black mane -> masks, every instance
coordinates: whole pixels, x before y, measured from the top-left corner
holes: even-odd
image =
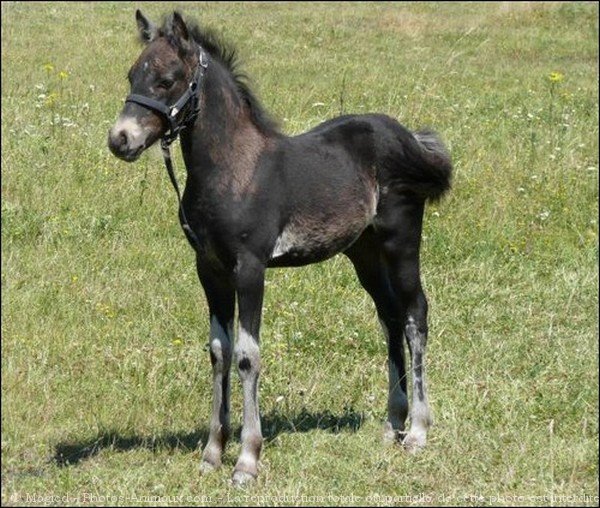
[[[278,123],[267,113],[254,93],[248,84],[249,78],[241,69],[241,63],[235,48],[227,42],[213,30],[208,28],[200,28],[199,25],[190,21],[187,25],[189,31],[194,40],[213,58],[218,60],[229,72],[234,82],[242,100],[248,107],[253,123],[265,134],[274,134],[278,132]]]

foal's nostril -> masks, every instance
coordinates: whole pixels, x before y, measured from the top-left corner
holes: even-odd
[[[124,130],[115,131],[114,129],[109,130],[108,142],[109,148],[115,153],[119,152],[123,152],[127,148],[128,144],[128,137],[126,131]]]
[[[119,146],[125,146],[128,144],[128,140],[127,133],[124,131],[120,131],[117,136]]]
[[[121,130],[115,133],[111,131],[111,142],[115,148],[122,149],[126,148],[128,144],[128,138],[126,130]]]

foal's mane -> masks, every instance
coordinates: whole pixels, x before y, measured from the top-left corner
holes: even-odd
[[[278,133],[278,123],[265,110],[249,85],[249,77],[241,69],[241,63],[235,48],[220,35],[210,28],[201,28],[195,21],[185,21],[189,32],[193,39],[214,59],[218,60],[229,72],[234,82],[241,99],[245,103],[249,110],[251,119],[258,129],[264,134],[274,134]]]

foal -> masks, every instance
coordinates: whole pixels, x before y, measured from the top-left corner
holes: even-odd
[[[383,115],[345,115],[325,122],[301,135],[288,137],[277,130],[239,74],[234,55],[208,33],[187,25],[176,11],[159,29],[137,10],[136,19],[145,48],[128,73],[132,92],[107,140],[111,151],[123,160],[132,161],[160,138],[167,158],[168,144],[179,135],[188,178],[178,216],[196,255],[198,275],[206,295],[210,314],[210,355],[213,372],[213,404],[209,438],[202,456],[202,471],[220,467],[222,451],[230,435],[230,368],[233,360],[242,381],[243,397],[242,449],[233,474],[235,484],[256,478],[262,439],[258,400],[258,381],[260,369],[259,336],[266,267],[300,266],[321,261],[341,252],[352,261],[360,281],[374,301],[388,345],[389,384],[386,438],[401,441],[409,451],[424,447],[431,420],[425,381],[424,358],[427,339],[427,301],[420,281],[419,254],[425,201],[438,199],[449,189],[452,169],[448,152],[434,132],[410,132],[395,120]],[[403,340],[405,336],[412,359],[412,403],[409,431],[405,432],[408,404]],[[236,300],[238,308],[238,336],[234,343],[234,315]]]

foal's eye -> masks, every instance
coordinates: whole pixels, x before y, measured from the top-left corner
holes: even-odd
[[[170,89],[173,86],[174,82],[174,81],[169,79],[165,79],[160,81],[158,86],[163,89],[166,90]]]

